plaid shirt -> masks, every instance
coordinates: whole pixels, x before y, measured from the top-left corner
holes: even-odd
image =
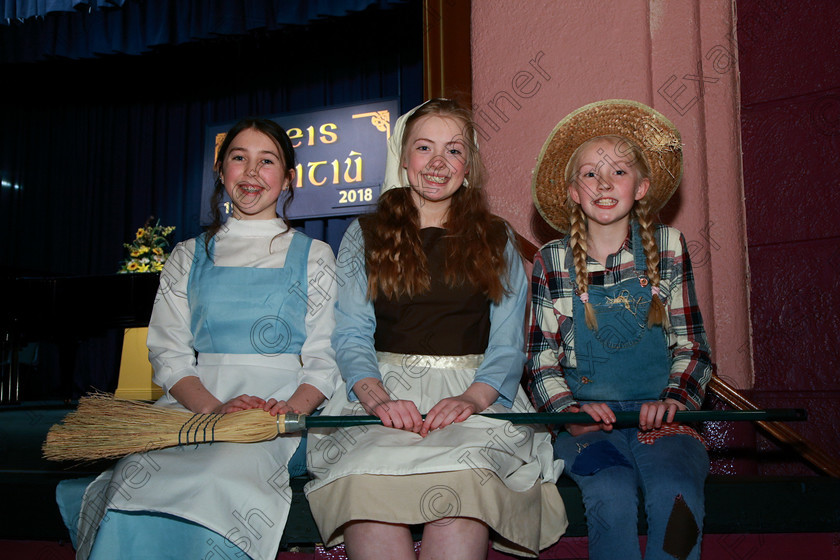
[[[547,243],[535,256],[532,277],[532,301],[529,331],[526,385],[534,405],[540,411],[560,411],[576,403],[564,377],[564,368],[575,368],[577,364],[574,349],[573,305],[574,289],[569,276],[572,254],[567,238]],[[686,405],[689,410],[699,409],[704,397],[705,387],[713,373],[710,353],[695,293],[692,267],[684,238],[678,230],[657,224],[655,234],[660,253],[660,288],[669,314],[670,326],[666,333],[671,357],[670,378],[660,397],[674,399]],[[618,252],[608,257],[606,267],[591,258],[586,259],[590,285],[609,287],[629,278],[635,278],[632,241],[629,235]]]

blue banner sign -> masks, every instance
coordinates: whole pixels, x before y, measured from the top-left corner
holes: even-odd
[[[360,214],[373,208],[376,204],[384,178],[387,143],[393,125],[399,115],[399,101],[395,98],[358,105],[340,107],[312,112],[271,116],[267,117],[281,125],[288,133],[295,149],[296,171],[294,199],[288,210],[288,218],[296,219]],[[216,175],[212,170],[218,150],[227,132],[236,121],[206,127],[205,150],[201,207],[201,225],[210,224],[210,201]],[[226,194],[221,204],[222,216],[229,215],[231,210],[231,200]],[[283,196],[278,201],[278,215],[282,215]]]

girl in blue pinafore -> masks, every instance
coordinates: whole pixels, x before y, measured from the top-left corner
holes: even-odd
[[[214,195],[215,221],[206,234],[179,244],[165,265],[149,328],[148,344],[156,381],[167,392],[156,404],[204,413],[224,413],[259,407],[274,414],[314,411],[335,390],[339,377],[329,339],[334,325],[333,305],[336,289],[332,284],[334,260],[330,247],[293,230],[277,215],[278,197],[284,199],[283,214],[291,196],[295,162],[291,142],[283,129],[271,121],[251,119],[235,124],[220,147],[216,167],[219,174]],[[275,558],[291,503],[289,486],[290,460],[301,442],[299,436],[289,435],[265,442],[248,444],[222,443],[165,449],[127,456],[88,486],[78,521],[78,558],[243,558],[243,552],[253,559],[267,560]],[[217,208],[225,191],[232,201],[233,215],[223,224]]]
[[[679,132],[663,115],[637,102],[613,99],[585,106],[560,122],[544,146],[533,183],[536,205],[548,222],[567,235],[542,247],[535,257],[532,279],[532,315],[528,346],[527,385],[535,406],[542,411],[586,411],[597,423],[568,426],[555,440],[555,455],[565,461],[564,472],[580,486],[586,508],[590,558],[606,560],[641,558],[637,530],[638,492],[643,492],[648,529],[645,559],[698,559],[704,512],[703,486],[708,470],[708,457],[701,437],[690,427],[672,422],[676,410],[699,409],[712,369],[707,342],[694,290],[692,270],[685,241],[678,230],[653,222],[653,217],[677,188],[683,168]],[[614,429],[615,411],[639,411],[639,427]]]

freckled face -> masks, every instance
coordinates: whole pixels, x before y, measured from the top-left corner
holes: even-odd
[[[626,227],[629,222],[629,215],[636,200],[640,200],[645,196],[650,184],[649,179],[639,179],[638,173],[628,156],[620,155],[615,148],[615,142],[609,139],[605,139],[586,146],[579,154],[577,170],[572,183],[569,187],[569,194],[574,202],[580,204],[583,211],[590,221],[590,225],[595,224],[606,226],[616,225]]]
[[[436,115],[427,115],[419,119],[413,126],[405,146],[402,165],[406,170],[412,190],[412,197],[418,208],[430,203],[448,207],[451,197],[462,186],[465,176],[469,171],[466,159],[468,147],[464,140],[462,132],[465,123],[456,118]]]
[[[285,163],[280,149],[271,137],[255,129],[244,129],[234,138],[229,147],[221,166],[220,177],[234,205],[234,217],[241,219],[272,219],[277,217],[276,210],[277,201],[282,191],[288,188],[294,177],[294,170],[285,170]]]

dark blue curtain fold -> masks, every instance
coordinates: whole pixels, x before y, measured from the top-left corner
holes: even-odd
[[[91,11],[103,8],[112,8],[121,6],[126,0],[1,0],[2,10],[2,17],[0,23],[9,23],[13,21],[22,21],[34,17],[42,17],[58,12]]]
[[[164,45],[176,45],[223,36],[242,35],[255,30],[273,31],[291,26],[304,26],[374,9],[386,10],[407,0],[119,0],[112,2],[104,0],[63,0],[28,2],[3,0],[5,18],[0,26],[0,63],[31,62],[59,57],[80,59],[115,53],[142,54]],[[25,20],[14,13],[39,15]],[[23,10],[21,4],[28,4]]]

